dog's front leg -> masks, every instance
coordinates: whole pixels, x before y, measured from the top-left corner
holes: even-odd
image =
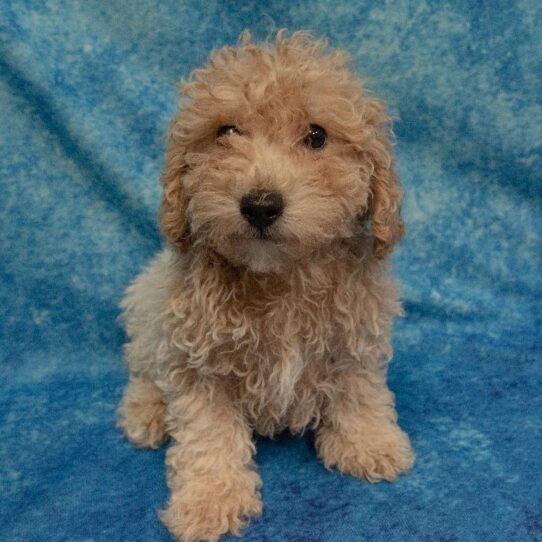
[[[185,542],[198,541],[214,541],[227,532],[238,534],[249,517],[259,515],[262,507],[259,491],[261,480],[255,468],[252,457],[255,450],[249,427],[220,384],[209,383],[196,385],[168,401],[166,425],[174,441],[167,453],[168,482],[171,492],[168,508],[162,513],[162,519],[173,534]]]
[[[339,376],[337,384],[337,394],[330,400],[324,413],[322,423],[317,432],[316,446],[319,454],[327,468],[335,466],[342,472],[373,482],[384,480],[391,481],[411,467],[414,461],[414,455],[408,437],[397,424],[397,416],[394,405],[394,397],[387,387],[385,381],[385,376],[375,367],[364,369],[354,366]]]

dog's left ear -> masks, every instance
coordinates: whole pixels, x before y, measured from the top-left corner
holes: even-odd
[[[368,156],[372,164],[373,171],[370,182],[370,193],[368,213],[371,223],[371,230],[373,241],[373,253],[378,258],[383,258],[392,251],[393,247],[404,235],[404,224],[400,215],[402,196],[402,192],[398,178],[394,170],[390,137],[389,120],[381,103],[376,100],[371,100],[374,109],[375,135],[368,151]]]
[[[183,185],[183,175],[186,171],[185,154],[185,148],[174,140],[170,133],[170,141],[166,156],[166,166],[161,179],[163,187],[163,192],[160,210],[160,226],[169,243],[183,252],[189,251],[190,243],[190,230],[187,213],[188,202]]]

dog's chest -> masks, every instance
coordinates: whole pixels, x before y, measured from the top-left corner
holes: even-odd
[[[340,338],[342,333],[334,315],[330,293],[323,290],[316,295],[300,297],[291,293],[245,307],[245,311],[231,331],[231,335],[216,351],[216,362],[231,369],[229,377],[246,414],[260,433],[271,434],[285,427],[300,431],[317,418],[333,373],[334,357],[340,348]]]
[[[224,379],[230,391],[243,408],[247,417],[258,431],[269,435],[286,426],[298,431],[318,419],[323,404],[334,388],[333,379],[346,363],[358,362],[362,356],[377,356],[386,351],[391,319],[398,309],[395,296],[383,295],[387,285],[372,281],[346,262],[336,258],[328,266],[316,265],[300,271],[289,284],[277,284],[270,279],[245,276],[234,282],[218,276],[213,281],[212,269],[205,274],[207,281],[181,288],[172,315],[172,342],[183,351],[184,363],[201,375]]]

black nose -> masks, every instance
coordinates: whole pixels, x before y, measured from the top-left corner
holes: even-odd
[[[240,211],[244,218],[253,226],[262,231],[273,223],[282,213],[284,206],[284,202],[282,196],[279,192],[268,192],[260,190],[255,190],[242,197],[240,204]]]

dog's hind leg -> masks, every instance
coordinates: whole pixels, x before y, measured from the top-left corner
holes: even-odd
[[[150,380],[142,377],[131,377],[118,410],[118,427],[122,428],[127,438],[137,447],[157,449],[165,442],[167,435],[164,422],[165,414],[165,407],[160,389]]]

